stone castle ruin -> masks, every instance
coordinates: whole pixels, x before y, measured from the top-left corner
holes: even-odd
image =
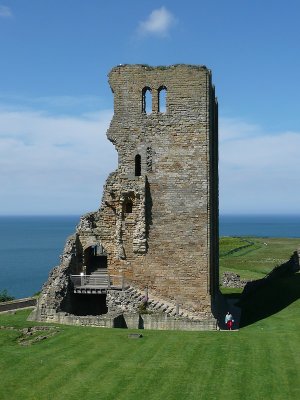
[[[145,65],[121,65],[112,69],[109,75],[109,81],[114,97],[114,114],[106,136],[114,145],[118,153],[118,169],[110,174],[105,184],[101,205],[98,211],[84,215],[81,219],[75,234],[68,239],[59,266],[54,268],[43,288],[36,308],[31,315],[33,320],[95,326],[165,329],[216,329],[216,321],[213,315],[214,303],[218,293],[218,126],[217,105],[210,72],[205,66],[175,65],[164,67],[152,67]]]

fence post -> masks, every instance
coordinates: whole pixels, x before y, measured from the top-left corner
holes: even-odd
[[[122,274],[122,292],[124,289],[124,274]]]
[[[112,288],[111,287],[110,276],[108,273],[108,289]]]

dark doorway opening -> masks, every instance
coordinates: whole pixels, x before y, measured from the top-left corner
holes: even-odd
[[[127,202],[125,204],[125,213],[128,214],[132,213],[133,205],[132,201],[131,200],[127,200]]]
[[[101,245],[93,245],[84,250],[84,264],[86,268],[86,274],[90,274],[98,269],[102,269],[107,268],[107,257],[106,253],[104,249]]]
[[[93,315],[93,316],[105,314],[109,311],[106,304],[106,294],[72,294],[71,305],[72,303],[72,308],[71,313],[78,316]]]

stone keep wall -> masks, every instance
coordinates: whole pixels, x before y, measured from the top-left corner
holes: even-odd
[[[118,153],[119,161],[117,170],[110,174],[105,185],[100,209],[81,218],[74,240],[75,248],[72,252],[72,263],[67,267],[63,265],[61,270],[79,274],[84,264],[84,252],[87,247],[99,243],[106,250],[108,273],[112,275],[124,275],[130,285],[142,291],[146,288],[156,297],[169,302],[178,303],[186,310],[203,318],[211,317],[212,301],[218,290],[218,154],[217,107],[209,69],[203,66],[178,65],[167,67],[152,67],[140,65],[122,65],[112,69],[109,75],[109,82],[114,95],[114,115],[106,136],[114,145]],[[69,299],[52,300],[51,296],[53,283],[51,277],[41,298],[45,305],[39,304],[38,310],[48,310],[53,303],[54,312],[58,312],[59,304],[68,304]],[[145,90],[151,91],[152,103],[152,112],[145,113]],[[166,112],[159,112],[161,89],[166,91]],[[62,272],[64,293],[69,293],[66,287],[66,274]],[[55,285],[61,286],[56,276]]]
[[[217,193],[214,189],[217,179],[216,144],[217,140],[216,123],[216,108],[210,73],[205,67],[188,66],[181,65],[167,68],[153,68],[145,66],[122,66],[114,68],[109,75],[109,81],[114,93],[115,113],[108,132],[108,138],[114,143],[119,155],[118,177],[122,188],[130,182],[146,181],[143,196],[145,204],[147,252],[141,257],[133,253],[131,233],[124,235],[124,246],[127,250],[126,262],[122,264],[112,262],[109,267],[117,273],[120,269],[141,288],[146,285],[160,297],[184,303],[186,308],[192,311],[210,313],[211,290],[217,275],[213,270],[217,271],[217,257],[212,266],[211,243],[216,242],[217,208]],[[152,113],[146,114],[143,110],[143,88],[152,88]],[[161,87],[167,88],[167,111],[163,113],[158,112],[158,94]],[[135,155],[141,155],[141,177],[135,177]],[[125,230],[130,230],[130,220],[124,219]],[[213,247],[215,252],[218,246],[214,243]],[[140,207],[138,200],[135,207]],[[149,156],[151,161],[149,169]]]

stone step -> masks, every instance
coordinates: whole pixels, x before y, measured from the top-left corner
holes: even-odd
[[[95,271],[103,271],[107,272],[107,268],[96,268]]]
[[[91,275],[96,275],[94,274],[101,275],[107,275],[108,277],[108,273],[104,271],[96,271],[98,270],[91,272]]]
[[[103,276],[107,276],[109,275],[102,272],[93,272],[89,275]]]
[[[98,269],[100,268],[96,269],[92,272],[106,273],[108,273],[107,269]]]
[[[109,276],[108,275],[107,273],[97,272],[93,272],[89,275],[105,276]]]
[[[148,306],[150,311],[158,312],[162,312],[168,316],[186,318],[192,321],[197,320],[197,318],[195,315],[191,314],[185,310],[184,311],[179,308],[179,313],[175,312],[178,310],[174,304],[166,304],[162,301],[156,300],[158,299],[148,298]],[[145,297],[145,294],[137,289],[133,287],[130,287],[126,289],[126,291],[130,296],[132,300],[137,301],[143,301]],[[129,303],[130,305],[130,300]]]

